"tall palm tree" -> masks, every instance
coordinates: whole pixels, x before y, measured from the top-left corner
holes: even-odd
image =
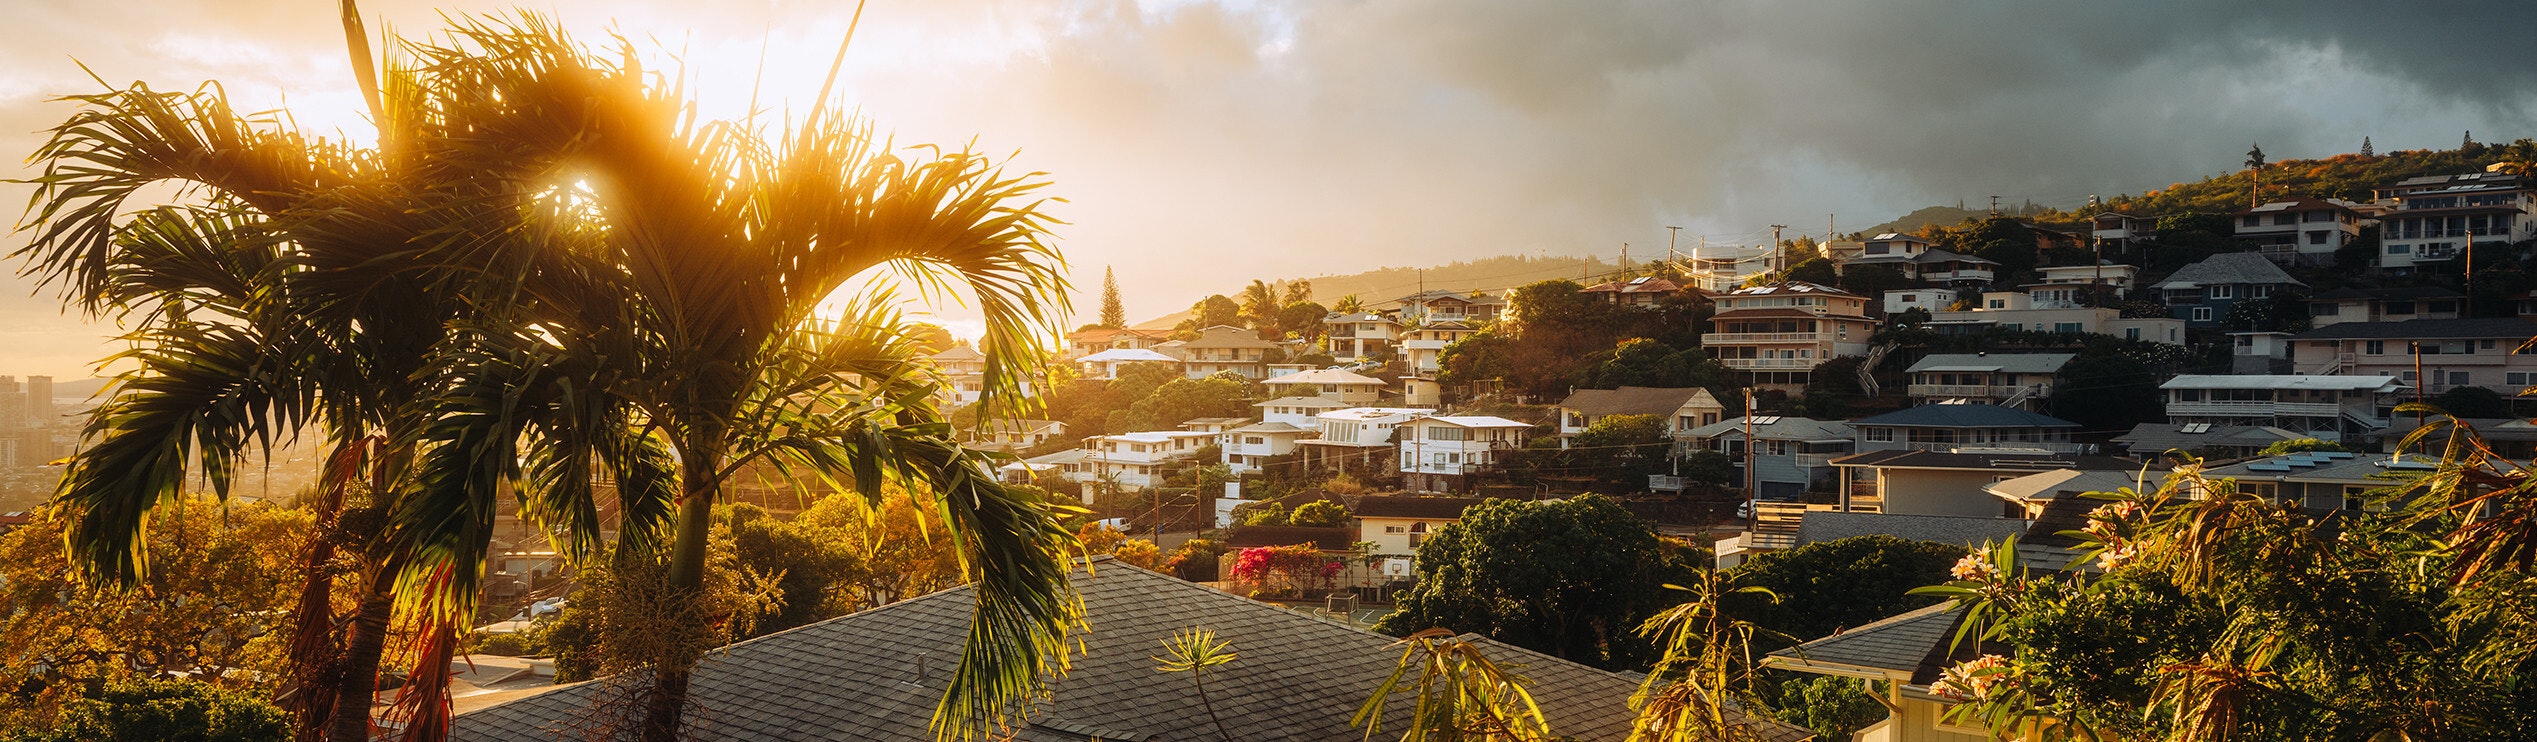
[[[978,575],[978,613],[959,669],[934,725],[943,736],[967,736],[1010,712],[1065,662],[1065,640],[1081,613],[1065,575],[1072,534],[1055,523],[1056,505],[1002,485],[952,437],[885,292],[866,293],[840,321],[818,311],[865,272],[888,265],[976,301],[986,320],[987,408],[1016,410],[1024,368],[1042,359],[1066,308],[1059,256],[1048,246],[1036,175],[1010,176],[973,153],[895,149],[822,103],[803,123],[770,140],[747,123],[696,123],[681,89],[653,83],[627,47],[612,61],[589,54],[540,17],[460,24],[449,47],[415,47],[435,117],[455,170],[486,176],[505,207],[486,217],[542,208],[587,215],[555,239],[486,241],[452,250],[446,262],[469,269],[475,329],[452,340],[429,428],[423,490],[398,511],[395,527],[415,545],[404,579],[464,599],[481,558],[493,484],[517,477],[533,510],[587,519],[587,462],[613,456],[675,462],[676,510],[665,538],[665,582],[672,603],[701,602],[712,508],[735,473],[760,463],[852,485],[872,497],[893,477],[930,494]],[[688,675],[702,648],[673,646],[652,657],[642,736],[665,741],[682,732]]]

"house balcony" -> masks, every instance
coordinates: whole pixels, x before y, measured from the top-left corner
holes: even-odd
[[[2023,388],[2018,386],[1953,385],[1914,384],[1907,387],[1907,395],[1913,397],[1974,398],[2004,398],[2016,395]]]
[[[1985,269],[1962,269],[1942,271],[1925,271],[1921,273],[1921,278],[1926,281],[1935,282],[1971,282],[1975,281],[1988,282],[1994,280],[1995,272]]]
[[[2081,444],[2065,441],[2034,441],[1997,440],[1986,442],[1949,442],[1915,441],[1900,444],[1901,449],[1944,453],[1959,449],[2034,449],[2060,453],[2081,453],[2086,450]],[[1877,445],[1896,445],[1886,443]]]
[[[1780,332],[1776,333],[1707,333],[1701,336],[1703,345],[1758,343],[1820,343],[1834,340],[1833,334],[1825,332]]]
[[[2170,402],[2165,406],[2168,416],[2215,417],[2308,417],[2331,418],[2340,415],[2341,406],[2333,403],[2312,403],[2265,401],[2204,401],[2200,402]]]
[[[1719,360],[1724,366],[1736,370],[1808,370],[1820,364],[1823,359],[1805,358],[1727,358]]]

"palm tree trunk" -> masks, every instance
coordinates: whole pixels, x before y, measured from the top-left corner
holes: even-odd
[[[721,456],[686,456],[682,462],[681,481],[685,485],[664,585],[666,599],[674,604],[664,610],[688,610],[701,593],[712,522],[712,508],[719,490],[713,476]],[[646,705],[643,727],[643,742],[673,742],[678,739],[694,656],[700,656],[699,647],[686,647],[683,642],[673,640],[654,664],[655,684]]]
[[[372,580],[354,616],[343,654],[335,693],[336,701],[327,736],[327,742],[367,742],[369,735],[379,667],[393,611],[393,569],[383,567]]]

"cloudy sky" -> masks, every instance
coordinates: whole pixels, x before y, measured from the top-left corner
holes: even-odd
[[[1668,224],[1719,242],[1756,242],[1773,222],[1820,234],[1828,216],[1849,231],[1931,204],[2006,198],[2066,206],[2229,170],[2254,140],[2276,159],[2351,152],[2368,135],[2380,150],[2455,146],[2466,129],[2485,142],[2530,136],[2537,81],[2521,36],[2537,22],[2537,4],[2098,2],[1775,2],[1440,0],[1195,1],[872,0],[843,71],[842,95],[903,142],[968,143],[1053,175],[1077,282],[1096,292],[1102,267],[1116,266],[1133,316],[1159,315],[1246,281],[1508,254],[1613,255],[1623,242],[1661,251]],[[0,151],[27,152],[71,110],[48,97],[98,89],[80,63],[108,82],[186,90],[212,79],[251,106],[288,106],[300,125],[366,138],[332,0],[20,0],[0,28]],[[854,8],[848,0],[551,0],[521,4],[467,0],[368,0],[374,30],[429,35],[450,15],[527,9],[553,15],[592,42],[617,32],[662,60],[682,59],[708,117],[738,117],[763,59],[762,106],[812,97]],[[0,373],[82,375],[113,329],[61,315],[53,296],[10,278],[0,299]]]

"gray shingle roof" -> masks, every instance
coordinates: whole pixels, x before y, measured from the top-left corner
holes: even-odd
[[[2280,441],[2311,437],[2273,426],[2232,425],[2210,425],[2201,433],[2185,433],[2186,423],[2141,423],[2128,432],[2111,440],[2116,443],[2124,444],[2132,454],[2146,456],[2176,449],[2187,450],[2209,447],[2261,448]]]
[[[1231,644],[1239,659],[1207,671],[1207,696],[1236,741],[1323,741],[1362,738],[1348,718],[1394,668],[1401,652],[1389,637],[1110,561],[1074,574],[1091,630],[1080,635],[1084,651],[1025,725],[1010,732],[1020,742],[1213,739],[1218,735],[1186,675],[1157,672],[1153,656],[1170,633],[1201,625]],[[698,740],[930,740],[927,722],[951,675],[970,621],[974,594],[965,586],[744,642],[713,653],[696,669],[691,686]],[[1628,737],[1636,676],[1606,672],[1491,643],[1482,650],[1534,681],[1530,688],[1557,733],[1585,740],[1622,740]],[[450,739],[466,742],[539,742],[572,736],[607,699],[608,680],[568,686],[458,716]],[[1804,739],[1805,730],[1757,719],[1775,742]]]
[[[2292,336],[2298,340],[2325,339],[2498,339],[2522,342],[2537,335],[2537,322],[2514,318],[2474,318],[2470,319],[2419,319],[2394,322],[2347,322],[2314,329]]]
[[[2025,520],[1961,516],[1824,511],[1808,511],[1800,522],[1798,537],[1799,543],[1813,543],[1867,535],[1886,535],[1911,540],[1932,542],[1961,547],[1976,547],[1988,542],[1998,542],[2025,532]]]
[[[1809,418],[1789,416],[1759,416],[1755,420],[1772,420],[1768,423],[1755,422],[1754,437],[1759,440],[1831,441],[1849,440],[1855,435],[1849,424],[1836,420],[1817,420]],[[1685,435],[1697,438],[1714,438],[1722,436],[1741,436],[1745,418],[1740,416],[1685,431]]]
[[[2364,300],[2368,299],[2395,300],[2456,299],[2464,296],[2460,293],[2447,287],[2418,287],[2355,288],[2351,287],[2330,290],[2314,294],[2309,297],[2309,301],[2348,300]]]
[[[1950,603],[1943,603],[1892,617],[1772,653],[1773,664],[1800,664],[1811,661],[1882,670],[1914,676],[1914,684],[1925,684],[1931,680],[1917,677],[1929,670],[1934,661],[1944,654],[1953,637],[1954,627],[1963,614]]]
[[[1850,422],[1853,428],[1873,426],[1966,428],[2080,427],[2077,423],[2021,410],[1985,404],[1933,404],[1909,408],[1857,420]]]
[[[2217,254],[2182,268],[2152,288],[2191,288],[2214,285],[2247,284],[2306,285],[2288,274],[2270,260],[2255,252]]]
[[[1703,387],[1660,388],[1624,386],[1617,389],[1578,389],[1557,406],[1591,417],[1621,414],[1637,414],[1670,416],[1688,402],[1706,393]]]
[[[2000,354],[1933,354],[1926,356],[1905,370],[1909,374],[1937,367],[1993,367],[2004,373],[2055,373],[2076,357],[2073,353],[2004,353]]]

